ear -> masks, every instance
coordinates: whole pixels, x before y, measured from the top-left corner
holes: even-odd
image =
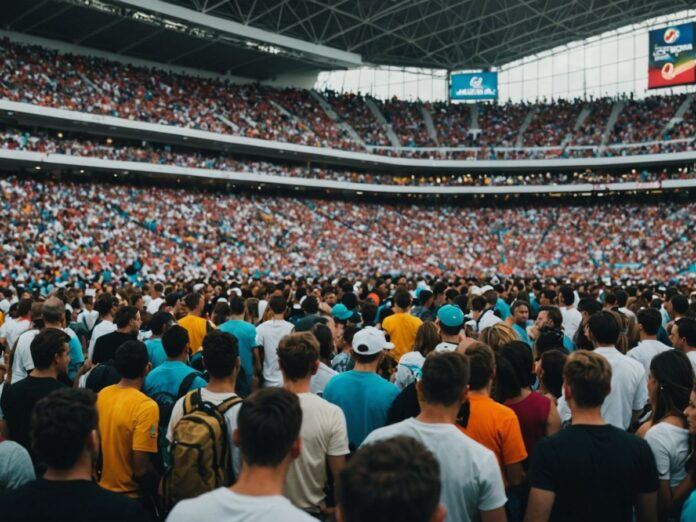
[[[468,384],[467,386],[465,386],[460,395],[459,402],[462,404],[466,402],[468,394],[469,388],[470,388]]]
[[[319,366],[319,360],[315,361],[313,369],[311,373],[312,376],[316,374],[318,370]]]
[[[290,451],[290,455],[292,460],[297,459],[300,455],[302,447],[302,439],[299,435],[293,443],[293,444]]]
[[[233,433],[233,442],[236,447],[240,447],[241,441],[240,442],[239,430],[237,429],[235,429]]]
[[[447,511],[445,507],[441,504],[439,504],[435,512],[431,518],[431,522],[444,522],[447,516]]]

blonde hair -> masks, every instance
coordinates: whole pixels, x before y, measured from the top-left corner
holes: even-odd
[[[479,337],[479,341],[490,346],[496,354],[502,346],[512,341],[520,340],[518,336],[508,324],[503,322],[499,322],[492,326],[483,329]]]

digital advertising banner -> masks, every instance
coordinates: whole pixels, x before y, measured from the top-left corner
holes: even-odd
[[[694,23],[686,23],[649,32],[649,61],[648,84],[649,89],[696,83],[696,71],[695,64],[696,54],[694,50]]]
[[[496,100],[498,96],[498,77],[497,72],[479,72],[477,73],[458,73],[450,75],[450,100]]]

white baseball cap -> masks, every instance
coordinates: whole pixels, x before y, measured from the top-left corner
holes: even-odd
[[[369,327],[356,332],[352,341],[352,350],[361,355],[373,355],[379,353],[384,350],[390,350],[394,348],[394,344],[387,341],[383,332],[374,328]]]

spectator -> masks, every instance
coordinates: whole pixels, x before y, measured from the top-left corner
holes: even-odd
[[[657,340],[658,331],[661,325],[661,316],[659,311],[653,308],[644,308],[637,313],[637,324],[640,341],[637,346],[628,351],[626,355],[641,363],[644,367],[646,376],[649,380],[650,363],[655,356],[672,348]]]
[[[443,522],[448,513],[439,502],[442,489],[439,463],[430,451],[421,443],[411,437],[399,436],[362,447],[353,457],[342,473],[338,491],[340,516],[339,520],[346,522],[361,522],[367,520],[374,522],[389,522],[396,520],[403,522]],[[403,484],[410,484],[409,490],[404,489]]]
[[[397,365],[395,383],[402,390],[411,383],[419,379],[421,375],[422,367],[426,357],[435,350],[440,343],[441,338],[436,325],[430,321],[426,321],[418,328],[413,351],[407,353],[402,356]]]
[[[4,386],[0,405],[10,439],[18,443],[28,450],[31,455],[35,465],[39,463],[36,456],[32,451],[29,437],[31,416],[34,405],[41,399],[54,390],[66,387],[58,380],[59,375],[65,373],[69,364],[69,336],[60,330],[51,328],[39,332],[31,342],[31,356],[35,368],[29,376],[19,382]]]
[[[384,351],[392,349],[393,345],[387,342],[383,334],[376,329],[362,329],[355,334],[352,341],[352,356],[355,361],[355,369],[339,374],[331,379],[325,389],[323,398],[341,408],[346,418],[351,451],[358,447],[369,433],[385,424],[389,407],[399,392],[398,388],[377,375],[377,371],[384,358]]]
[[[151,454],[157,453],[159,414],[157,403],[140,391],[150,368],[147,351],[143,343],[131,339],[122,344],[116,351],[114,365],[122,378],[118,384],[107,386],[99,392],[97,401],[103,465],[99,485],[107,490],[137,499],[152,510],[150,499],[156,494],[159,477],[151,461]]]
[[[529,320],[530,312],[529,305],[526,301],[516,300],[511,307],[511,324],[512,328],[519,338],[521,340],[532,347],[533,342],[529,336],[527,329],[534,323]]]
[[[270,319],[260,324],[256,329],[256,345],[261,348],[263,357],[263,369],[262,371],[264,387],[279,387],[283,385],[282,376],[278,365],[277,354],[277,350],[280,340],[286,335],[290,334],[294,329],[294,325],[285,320],[285,313],[287,306],[286,300],[282,296],[274,295],[269,301],[268,306],[272,314]]]
[[[300,430],[302,423],[302,411],[299,400],[296,395],[283,389],[271,388],[256,392],[246,399],[240,408],[237,428],[234,432],[234,442],[240,448],[243,464],[239,477],[231,488],[220,488],[194,499],[180,502],[169,515],[167,522],[189,521],[193,518],[211,520],[242,520],[254,518],[259,521],[310,522],[316,520],[294,507],[289,500],[281,496],[287,473],[293,460],[300,456],[301,446]]]
[[[206,302],[201,294],[194,292],[187,295],[184,299],[184,303],[188,312],[183,318],[179,319],[178,324],[188,331],[190,348],[195,355],[202,347],[202,341],[206,334],[211,328],[209,322],[202,316],[204,312]]]
[[[674,322],[671,328],[670,340],[674,348],[680,350],[685,353],[690,360],[696,374],[696,319],[688,318],[682,318]]]
[[[345,464],[346,457],[349,453],[346,419],[340,408],[310,392],[310,380],[318,369],[319,347],[315,337],[309,332],[289,334],[281,340],[278,349],[278,362],[283,375],[284,388],[298,395],[302,412],[302,425],[300,433],[303,444],[300,456],[292,462],[286,478],[284,493],[295,506],[316,517],[326,517],[335,511],[327,505],[324,491],[327,485],[327,467],[334,478],[338,478]]]
[[[417,331],[422,323],[420,319],[410,314],[411,302],[411,297],[406,288],[401,287],[396,290],[394,297],[394,314],[386,318],[382,323],[382,328],[390,336],[390,340],[394,345],[394,349],[389,352],[389,356],[398,363],[401,357],[406,353],[412,351]]]
[[[435,348],[435,352],[439,352],[455,351],[459,345],[460,339],[460,333],[463,326],[465,318],[461,309],[455,305],[448,304],[443,306],[438,310],[437,317],[437,326],[442,340]]]
[[[239,391],[242,396],[248,395],[254,387],[255,367],[260,367],[260,362],[257,350],[256,335],[256,327],[252,324],[244,320],[244,303],[242,299],[235,295],[229,301],[230,316],[227,321],[218,326],[221,331],[229,333],[237,339],[242,372],[238,380]]]
[[[98,339],[102,336],[110,333],[116,330],[117,326],[113,321],[117,303],[114,297],[107,293],[101,293],[97,299],[95,305],[95,309],[98,313],[99,317],[95,325],[92,330],[88,350],[88,358],[94,361],[94,348]]]
[[[116,310],[114,317],[115,330],[111,332],[99,336],[94,345],[93,356],[93,363],[98,364],[106,363],[115,359],[115,354],[117,350],[123,343],[133,340],[137,340],[139,330],[142,323],[140,313],[136,307],[127,305],[123,305]]]
[[[572,426],[540,442],[536,448],[529,475],[531,490],[525,520],[582,521],[592,520],[633,521],[634,509],[638,521],[657,521],[657,472],[654,458],[647,443],[607,423],[602,416],[602,404],[612,388],[612,368],[608,359],[599,353],[580,350],[570,356],[564,370],[564,394],[572,413]],[[595,332],[598,326],[595,322],[592,326]]]
[[[98,421],[94,394],[88,391],[65,388],[49,394],[37,403],[32,418],[31,436],[34,450],[41,461],[46,463],[47,469],[42,478],[30,482],[17,489],[0,496],[0,503],[3,507],[3,521],[9,522],[35,520],[50,522],[64,521],[67,513],[73,521],[144,521],[149,520],[142,507],[135,501],[102,489],[93,482],[92,475],[99,449]],[[79,509],[75,509],[75,500],[79,499]]]
[[[559,308],[555,306],[547,305],[541,305],[537,318],[534,324],[530,330],[530,335],[535,340],[543,329],[553,329],[563,331],[563,317]],[[563,347],[569,352],[573,351],[575,347],[572,340],[564,332],[563,337]]]
[[[175,321],[173,316],[169,312],[159,311],[154,314],[150,320],[149,325],[152,336],[145,341],[145,345],[147,349],[149,360],[154,370],[156,368],[166,361],[167,355],[162,343],[162,336],[168,329],[172,327]]]
[[[469,414],[464,426],[460,426],[461,431],[493,452],[497,459],[506,486],[516,486],[522,483],[524,479],[523,461],[528,457],[519,422],[514,411],[508,407],[494,401],[491,397],[491,393],[496,370],[494,353],[488,345],[476,344],[464,349],[471,369],[471,377],[469,383]]]
[[[0,499],[3,492],[15,489],[35,479],[35,473],[31,458],[27,450],[19,444],[13,441],[4,439],[0,433]]]
[[[571,340],[573,339],[582,321],[582,315],[575,306],[575,294],[572,288],[564,285],[560,288],[559,293],[560,298],[559,307],[562,317],[562,329],[566,337]]]
[[[416,291],[418,301],[419,305],[412,308],[411,314],[420,319],[424,322],[429,321],[434,322],[436,319],[436,314],[437,310],[434,304],[434,295],[432,291],[426,288],[423,288]]]
[[[146,310],[150,315],[154,316],[161,311],[162,307],[167,304],[163,296],[164,289],[164,285],[160,282],[156,282],[152,285],[151,294],[147,297],[150,297],[146,305]]]
[[[319,322],[312,327],[311,332],[317,340],[319,344],[319,365],[316,374],[312,376],[310,386],[312,393],[322,396],[327,384],[338,372],[332,369],[330,365],[333,354],[333,337],[330,328],[326,325]]]
[[[556,405],[562,394],[563,368],[567,358],[567,352],[560,350],[555,349],[544,352],[536,363],[535,372],[539,380],[539,391]]]
[[[42,311],[43,307],[40,303],[33,303],[30,310],[31,327],[20,334],[17,339],[12,350],[10,352],[11,367],[10,378],[10,383],[16,383],[27,377],[34,368],[34,364],[32,360],[30,347],[32,342],[35,337],[44,326]]]
[[[371,443],[399,436],[406,436],[417,440],[434,454],[440,466],[442,487],[440,501],[451,519],[459,521],[478,520],[504,520],[505,493],[500,473],[494,454],[488,449],[458,431],[455,424],[461,405],[466,402],[469,377],[468,361],[460,353],[448,352],[430,355],[423,365],[423,377],[416,385],[423,397],[422,410],[418,416],[374,431],[363,442],[368,449]]]
[[[586,334],[594,345],[594,352],[603,356],[607,359],[612,369],[610,391],[601,406],[602,416],[608,423],[621,429],[628,429],[632,422],[636,420],[643,410],[647,402],[646,378],[643,366],[635,360],[620,353],[615,346],[620,334],[620,327],[612,312],[602,311],[591,316],[588,321]],[[561,397],[558,404],[559,413],[563,421],[570,420],[571,411],[565,398]]]
[[[503,320],[495,314],[495,306],[497,303],[497,294],[493,289],[485,291],[485,296],[478,295],[472,299],[472,310],[473,326],[474,332],[481,333],[484,329],[495,325]]]
[[[302,309],[305,314],[298,322],[295,327],[295,331],[299,332],[310,331],[316,323],[328,324],[327,318],[319,314],[319,302],[315,295],[310,295],[305,297],[301,304]]]
[[[354,369],[355,361],[352,356],[352,344],[353,338],[358,329],[353,326],[347,326],[341,330],[340,344],[338,354],[332,359],[331,364],[332,369],[339,373],[342,373]]]

